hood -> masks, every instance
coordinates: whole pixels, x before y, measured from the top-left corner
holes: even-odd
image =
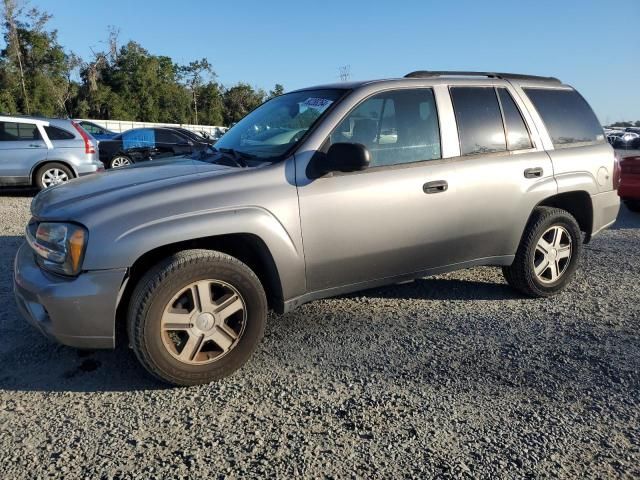
[[[98,206],[102,203],[114,202],[128,197],[141,195],[147,192],[167,189],[174,185],[183,184],[203,175],[211,176],[234,172],[237,168],[203,162],[182,157],[178,159],[169,159],[147,162],[128,167],[111,170],[75,179],[67,183],[41,191],[33,200],[31,207],[32,215],[38,218],[53,220],[67,220],[75,218],[80,211]]]

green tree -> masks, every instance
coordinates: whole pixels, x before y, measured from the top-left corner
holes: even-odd
[[[269,98],[273,98],[281,95],[284,94],[284,89],[283,85],[276,83],[274,87],[269,93]]]
[[[198,110],[200,113],[200,119],[203,124],[212,125],[224,125],[224,108],[223,89],[218,83],[211,81],[199,88],[198,101]]]
[[[255,89],[249,85],[244,83],[238,83],[238,84],[226,90],[223,95],[224,109],[224,120],[227,125],[237,122],[262,103],[264,102],[266,95],[264,91],[260,89]]]
[[[215,75],[210,64],[206,58],[202,58],[201,60],[193,61],[186,65],[179,68],[180,75],[191,93],[194,113],[194,124],[198,125],[198,95],[204,83],[205,77],[212,77]]]
[[[0,53],[0,67],[3,71],[0,75],[0,82],[2,108],[12,113],[34,113],[50,116],[60,115],[65,116],[72,114],[73,97],[78,90],[73,78],[81,62],[76,55],[66,52],[58,42],[56,31],[45,29],[51,16],[34,8],[27,11],[19,7],[15,0],[4,0],[4,33],[5,47]]]
[[[63,116],[131,120],[168,123],[202,123],[220,125],[236,122],[267,99],[284,93],[283,85],[276,84],[269,94],[242,82],[227,89],[215,81],[215,74],[212,66],[206,58],[193,61],[185,65],[177,65],[170,57],[154,55],[133,40],[119,46],[119,29],[109,26],[106,50],[94,52],[89,60],[84,60],[65,49],[58,41],[57,32],[47,27],[52,16],[35,8],[26,9],[22,0],[2,0],[2,20],[4,45],[0,52],[0,111],[11,113],[35,113],[47,116]]]

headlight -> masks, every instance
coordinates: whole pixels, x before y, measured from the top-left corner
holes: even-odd
[[[27,227],[26,237],[30,246],[40,258],[43,267],[53,272],[65,275],[76,275],[81,271],[82,263],[88,237],[88,233],[84,227],[68,223],[43,222],[39,224],[32,224]]]

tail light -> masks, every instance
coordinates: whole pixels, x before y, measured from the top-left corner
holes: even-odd
[[[71,123],[81,136],[84,141],[85,147],[85,154],[92,154],[96,153],[95,147],[92,142],[85,130],[76,122]]]
[[[618,152],[615,152],[614,156],[613,181],[613,190],[617,190],[620,184],[621,172],[621,158]]]

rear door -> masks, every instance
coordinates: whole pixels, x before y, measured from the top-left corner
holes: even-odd
[[[0,121],[0,182],[5,184],[24,183],[29,183],[31,171],[36,164],[47,159],[48,148],[36,124],[31,123]]]
[[[509,88],[501,86],[451,86],[449,89],[456,121],[460,146],[460,157],[456,160],[457,174],[457,188],[456,201],[460,206],[462,225],[459,235],[465,240],[461,252],[465,260],[487,259],[489,264],[494,256],[498,265],[506,260],[500,257],[515,255],[522,232],[535,205],[557,191],[551,160],[525,121],[522,107],[517,104]]]

